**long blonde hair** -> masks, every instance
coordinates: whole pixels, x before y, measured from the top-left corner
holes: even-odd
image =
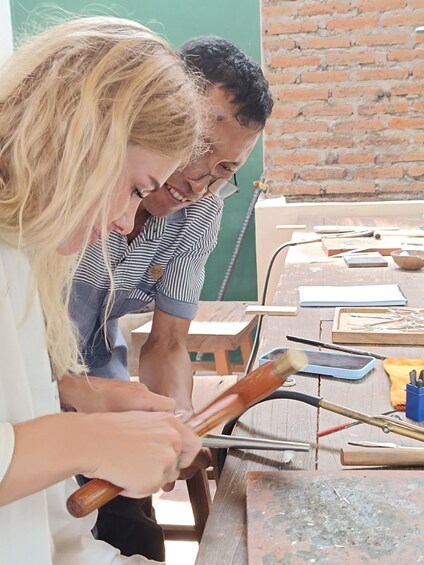
[[[80,18],[60,24],[21,45],[0,75],[0,239],[7,244],[28,250],[45,317],[47,343],[55,376],[59,376],[67,371],[78,372],[82,367],[77,345],[68,316],[68,304],[74,260],[59,255],[56,250],[59,244],[67,240],[85,215],[97,211],[87,231],[95,224],[105,226],[113,193],[124,164],[128,143],[139,144],[155,153],[180,160],[183,165],[188,161],[202,134],[201,102],[198,88],[166,41],[136,22],[110,17]]]

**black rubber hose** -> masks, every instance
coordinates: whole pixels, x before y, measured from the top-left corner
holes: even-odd
[[[303,393],[290,390],[278,390],[256,404],[259,404],[265,401],[281,399],[287,399],[300,401],[315,407],[320,408],[321,397],[314,396]],[[224,466],[228,450],[224,448],[217,449],[217,467],[218,477],[220,477]],[[222,435],[231,435],[234,428],[239,418],[235,418],[225,424],[222,431]]]

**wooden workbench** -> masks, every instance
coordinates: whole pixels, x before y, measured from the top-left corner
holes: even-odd
[[[349,421],[342,416],[290,400],[275,400],[260,404],[243,415],[234,433],[312,443],[316,447],[308,453],[296,453],[290,464],[282,463],[282,453],[272,452],[233,451],[229,453],[200,546],[196,565],[247,564],[246,523],[246,474],[250,471],[272,471],[284,469],[334,471],[340,469],[339,448],[346,447],[349,440],[394,441],[401,445],[417,445],[418,442],[393,434],[385,435],[380,429],[363,424],[322,438],[316,444],[316,432]],[[326,257],[319,243],[290,248],[274,300],[275,305],[298,306],[298,286],[303,285],[347,285],[399,283],[409,301],[408,306],[423,307],[424,270],[416,272],[399,270],[389,257],[389,266],[385,268],[348,268],[342,258],[336,261],[310,263],[311,259]],[[296,385],[293,390],[304,392],[371,414],[378,414],[392,409],[389,399],[389,380],[379,360],[375,370],[359,381],[347,381],[315,376],[295,375]],[[284,337],[289,334],[330,342],[334,308],[299,308],[297,317],[270,317],[266,320],[258,357],[274,348],[292,346]],[[357,345],[353,347],[382,353],[389,356],[419,357],[424,355],[424,347]],[[316,217],[310,220],[310,226],[325,224],[325,219]],[[332,224],[346,225],[351,220],[344,218],[337,221],[332,220]],[[418,220],[404,223],[400,227],[419,226]],[[397,220],[384,218],[384,223],[394,226]],[[373,219],[362,219],[362,225],[372,225]],[[355,223],[361,224],[361,219],[355,219]]]

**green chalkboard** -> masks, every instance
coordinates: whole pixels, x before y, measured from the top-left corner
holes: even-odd
[[[138,20],[166,38],[176,47],[192,36],[215,34],[232,41],[259,62],[260,58],[260,0],[185,0],[129,0],[119,3],[104,1],[102,5],[82,0],[58,0],[51,5],[33,0],[10,0],[13,30],[16,38],[22,29],[32,29],[33,25],[41,25],[45,26],[51,15],[59,17],[65,13],[91,15],[106,14]],[[209,259],[206,270],[206,280],[202,295],[205,300],[216,300],[253,194],[252,182],[261,176],[263,165],[262,143],[258,142],[248,161],[237,176],[241,190],[239,196],[234,196],[226,202],[223,220],[217,247]],[[235,268],[224,297],[229,300],[255,300],[257,295],[254,227],[253,218],[241,248]]]

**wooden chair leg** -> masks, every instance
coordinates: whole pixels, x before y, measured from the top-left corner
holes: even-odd
[[[215,364],[215,368],[218,375],[227,375],[231,374],[231,367],[229,359],[228,351],[224,350],[215,350],[214,352]]]
[[[251,335],[250,334],[241,342],[240,346],[241,356],[242,356],[243,370],[245,369],[250,356],[252,350],[253,342]]]
[[[200,542],[204,530],[211,506],[211,497],[206,470],[201,469],[192,478],[187,480],[186,483],[194,517],[196,538]]]

